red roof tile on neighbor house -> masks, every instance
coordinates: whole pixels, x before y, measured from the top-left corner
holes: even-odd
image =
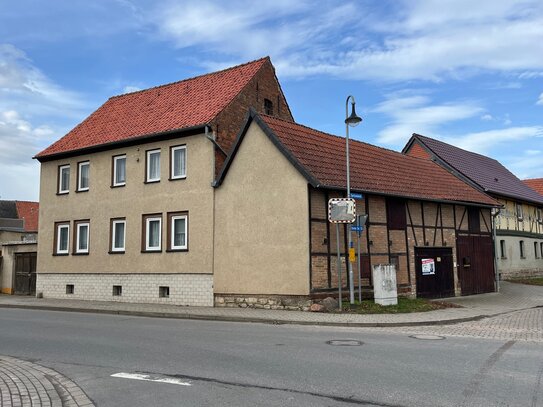
[[[39,202],[21,201],[15,201],[18,217],[20,219],[24,219],[24,228],[26,232],[38,232],[39,208]]]
[[[489,205],[498,205],[496,201],[466,184],[432,161],[403,155],[397,152],[354,140],[350,142],[350,162],[351,188],[356,191],[369,192],[427,200],[450,201],[457,201]],[[308,172],[323,186],[346,189],[346,181],[345,138],[330,135],[301,125],[262,115],[262,120],[277,137],[281,143]]]
[[[538,193],[543,196],[543,178],[536,178],[534,179],[528,179],[521,181],[525,184]]]
[[[266,57],[255,61],[216,72],[140,91],[112,97],[82,122],[63,137],[38,154],[35,158],[41,158],[52,155],[125,140],[141,136],[204,125],[216,117],[239,93],[270,58]]]

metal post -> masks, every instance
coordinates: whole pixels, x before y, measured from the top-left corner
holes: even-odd
[[[358,294],[359,302],[360,304],[362,300],[361,289],[361,266],[360,253],[361,249],[360,240],[360,231],[358,231],[357,234],[358,255],[357,257],[358,277]]]
[[[346,121],[346,175],[347,197],[350,198],[350,165],[349,142],[349,125]],[[349,278],[350,300],[350,304],[354,304],[354,280],[352,266],[349,258],[348,261],[348,272]],[[351,228],[348,228],[347,234],[348,240],[348,251],[352,248]],[[349,100],[353,96],[349,96],[346,101],[346,120],[348,117],[348,104]]]
[[[340,234],[339,225],[340,224],[336,223],[337,247],[337,264],[338,282],[339,296],[338,303],[339,309],[341,312],[342,308],[342,290],[341,273],[340,240]]]
[[[491,213],[492,223],[492,229],[493,247],[495,274],[495,280],[496,292],[500,292],[500,282],[497,257],[498,255],[497,239],[496,235],[497,221],[497,216],[499,215],[500,211],[498,208],[495,213]]]

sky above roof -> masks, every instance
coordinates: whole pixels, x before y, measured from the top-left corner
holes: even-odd
[[[0,14],[0,172],[0,199],[38,200],[39,189],[39,164],[31,157],[65,134],[111,96],[190,77],[270,55],[296,121],[333,134],[344,135],[345,97],[354,94],[363,123],[351,130],[351,137],[399,151],[414,132],[437,138],[457,146],[496,158],[520,178],[543,177],[543,2],[494,0],[378,1],[357,2],[264,0],[257,3],[250,1],[150,1],[110,0],[37,2],[21,0],[5,6]]]

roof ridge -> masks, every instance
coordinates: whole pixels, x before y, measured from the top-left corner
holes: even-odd
[[[521,180],[523,181],[539,180],[543,180],[543,177],[537,177],[535,178],[527,178]]]
[[[144,92],[177,84],[208,76],[217,74],[222,73],[236,69],[265,60],[270,60],[270,56],[266,56],[261,58],[250,61],[244,63],[219,70],[198,75],[176,81],[154,86],[148,88],[116,95],[110,96],[108,100],[119,98],[126,96]]]
[[[269,117],[276,120],[284,122],[288,124],[294,124],[301,127],[332,137],[344,140],[347,138],[329,133],[309,127],[309,126],[295,122],[290,121],[273,116],[268,115],[261,113],[257,113],[260,115],[265,117]],[[358,140],[353,138],[349,138],[350,141],[364,145],[368,145],[368,146],[376,148],[389,152],[397,154],[397,155],[411,159],[415,159],[419,160],[419,158],[409,156],[405,155],[400,152],[384,147],[376,145],[366,142]],[[427,161],[426,159],[422,161]]]

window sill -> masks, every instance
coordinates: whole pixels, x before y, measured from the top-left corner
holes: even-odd
[[[187,247],[186,249],[167,249],[166,252],[187,252],[189,251]]]
[[[64,191],[66,192],[57,192],[56,194],[57,196],[62,195],[68,195],[69,193],[69,191]]]
[[[127,185],[125,184],[120,184],[118,185],[111,185],[110,188],[119,188],[124,187]]]
[[[83,189],[81,190],[77,190],[74,192],[79,193],[87,192],[90,190],[88,189]]]
[[[125,253],[124,249],[123,251],[110,251],[112,250],[108,251],[108,254],[125,254]]]
[[[72,254],[72,255],[77,256],[82,256],[89,255],[89,252],[75,252],[73,253]]]
[[[188,177],[184,176],[181,176],[183,177],[171,177],[167,180],[172,181],[184,180]]]
[[[160,179],[156,180],[145,180],[144,183],[145,184],[159,183],[160,181]]]
[[[69,256],[69,253],[54,253],[51,255],[56,256]]]
[[[158,250],[141,250],[141,253],[162,253],[162,249]]]

